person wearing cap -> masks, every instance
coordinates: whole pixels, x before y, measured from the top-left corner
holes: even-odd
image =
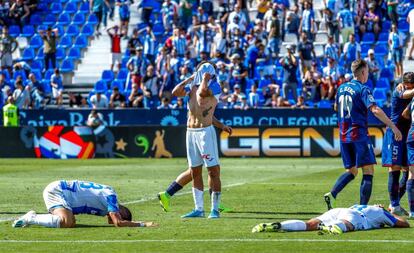
[[[328,42],[325,46],[324,51],[324,55],[326,58],[330,58],[334,59],[336,63],[338,62],[340,55],[340,53],[338,45],[335,42],[334,44],[334,39],[332,35],[328,36]]]
[[[90,99],[90,103],[92,104],[92,108],[95,109],[104,109],[108,108],[108,100],[105,94],[104,95],[102,91],[98,91],[93,95],[92,95]]]
[[[393,60],[396,67],[395,70],[395,78],[399,78],[402,77],[403,71],[403,46],[404,44],[402,36],[399,32],[396,24],[393,24],[391,28],[391,32],[389,35],[388,42],[391,53],[392,59]]]
[[[369,49],[368,51],[368,55],[365,59],[366,63],[367,62],[369,69],[369,78],[372,82],[373,83],[373,87],[376,87],[376,84],[379,78],[380,70],[381,70],[380,65],[378,61],[375,56],[375,52],[374,49]]]
[[[203,197],[204,191],[202,173],[202,169],[203,165],[207,168],[212,188],[211,198],[212,202],[209,218],[220,218],[219,207],[221,196],[221,190],[220,169],[216,135],[213,123],[213,116],[222,89],[217,81],[217,73],[214,65],[208,62],[204,62],[199,65],[196,71],[191,77],[174,87],[172,94],[178,97],[189,96],[188,105],[187,138],[186,137],[187,155],[188,163],[192,170],[193,188],[193,194],[195,205],[195,209],[181,217],[188,218],[204,217],[204,201]]]
[[[287,56],[283,57],[279,61],[283,68],[283,95],[286,100],[288,97],[289,91],[293,92],[292,93],[293,98],[296,100],[297,96],[297,88],[298,82],[296,76],[296,74],[298,66],[298,62],[296,58],[293,53],[293,49],[291,45],[287,45],[286,47],[287,51]]]
[[[118,63],[118,72],[121,68],[122,60],[121,39],[121,38],[125,36],[125,34],[118,28],[120,27],[116,25],[107,29],[107,33],[111,39],[111,68],[110,66],[111,71],[113,71],[115,63]]]

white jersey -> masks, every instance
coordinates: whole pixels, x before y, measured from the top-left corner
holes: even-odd
[[[358,214],[362,217],[365,222],[363,229],[362,227],[363,230],[376,229],[386,226],[393,227],[397,221],[397,219],[391,214],[387,211],[381,207],[377,206],[365,205],[355,205],[350,208],[350,209],[358,212]]]
[[[46,205],[49,211],[55,208],[60,208],[62,207],[72,211],[75,214],[91,214],[100,216],[104,216],[111,212],[118,212],[119,210],[117,195],[112,187],[91,182],[74,180],[68,181],[62,180],[53,182],[46,187],[43,194]]]

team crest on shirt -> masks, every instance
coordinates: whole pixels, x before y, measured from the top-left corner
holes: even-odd
[[[208,154],[204,154],[203,156],[202,154],[202,159],[204,159],[208,161],[211,161],[215,159]]]

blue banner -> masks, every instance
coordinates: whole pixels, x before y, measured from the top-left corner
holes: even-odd
[[[233,126],[337,126],[337,117],[335,112],[331,109],[261,109],[241,110],[217,109],[215,113],[216,118],[228,125]],[[152,125],[171,126],[186,125],[187,117],[187,110],[158,110],[136,109],[108,110],[98,110],[102,113],[106,126],[113,126]],[[80,126],[85,125],[91,109],[46,109],[44,110],[20,110],[20,125],[38,127],[59,125],[66,126]],[[369,125],[383,125],[371,113],[369,119]],[[390,111],[385,109],[387,115]]]

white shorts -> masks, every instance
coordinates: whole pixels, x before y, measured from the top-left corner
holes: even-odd
[[[205,128],[187,128],[186,137],[186,146],[188,163],[191,168],[196,167],[203,165],[208,168],[214,166],[219,165],[219,159],[217,143],[217,139],[216,132],[214,126],[210,126]]]
[[[112,53],[111,56],[111,60],[112,64],[115,64],[117,62],[119,64],[123,63],[122,62],[122,54],[120,53]]]
[[[52,92],[53,98],[56,98],[62,94],[63,90],[61,89],[57,89],[53,87],[52,88]]]
[[[46,207],[49,212],[56,208],[63,208],[67,209],[71,211],[72,210],[70,206],[67,203],[63,195],[63,193],[61,185],[61,181],[55,181],[51,183],[44,189],[43,193],[43,197]]]
[[[8,53],[4,53],[2,58],[1,59],[0,63],[0,67],[12,67],[13,63],[13,61],[12,54]]]
[[[326,212],[320,216],[315,218],[321,221],[326,226],[328,226],[336,224],[342,220],[345,220],[349,222],[354,226],[354,230],[362,230],[367,227],[366,221],[361,215],[358,211],[349,209],[350,208],[335,208]]]

